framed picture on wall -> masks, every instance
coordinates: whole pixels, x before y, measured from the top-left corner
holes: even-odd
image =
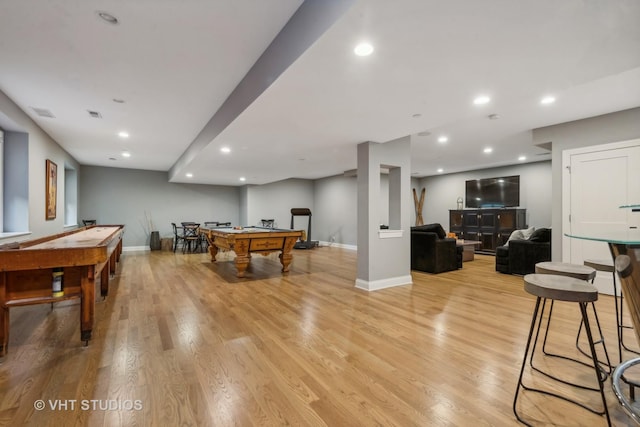
[[[53,162],[47,159],[46,162],[46,219],[48,220],[56,218],[57,190],[57,165]]]

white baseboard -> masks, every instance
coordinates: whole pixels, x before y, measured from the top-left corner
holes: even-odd
[[[379,290],[387,288],[399,286],[412,285],[412,278],[410,274],[406,276],[401,276],[379,280],[369,281],[358,279],[355,282],[355,287],[362,290],[371,291]]]
[[[126,247],[123,247],[122,250],[123,252],[142,251],[150,251],[150,247],[148,246],[130,246]]]
[[[346,249],[351,250],[357,250],[357,246],[355,245],[351,245],[343,244],[332,242],[320,241],[319,244],[322,247],[334,247]]]

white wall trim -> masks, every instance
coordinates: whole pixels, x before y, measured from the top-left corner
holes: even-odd
[[[150,247],[148,246],[126,246],[128,247],[123,247],[122,251],[124,252],[143,251],[150,251]]]
[[[362,290],[371,291],[379,290],[387,288],[399,286],[412,285],[412,275],[407,275],[405,276],[401,276],[379,280],[373,281],[369,281],[358,279],[355,282],[355,287]]]
[[[378,235],[380,239],[393,238],[402,238],[403,234],[403,230],[401,229],[397,230],[387,229],[383,229],[385,230],[380,230],[378,231]]]
[[[322,247],[334,247],[346,249],[351,250],[357,250],[357,245],[351,245],[332,242],[322,241],[320,241],[319,244]]]

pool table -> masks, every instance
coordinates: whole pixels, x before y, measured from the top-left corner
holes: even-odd
[[[237,271],[237,277],[244,277],[253,252],[264,255],[277,251],[281,251],[279,258],[282,265],[282,273],[289,272],[289,266],[293,258],[292,251],[296,242],[302,235],[302,231],[298,230],[280,229],[261,227],[245,227],[238,229],[231,227],[219,227],[211,228],[201,227],[200,231],[207,239],[212,262],[216,262],[216,256],[219,250],[232,250],[236,253],[235,264]]]

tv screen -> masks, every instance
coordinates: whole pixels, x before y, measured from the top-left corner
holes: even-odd
[[[486,208],[515,207],[520,205],[519,197],[520,193],[519,176],[509,176],[507,177],[489,178],[466,181],[465,199],[467,208]]]

